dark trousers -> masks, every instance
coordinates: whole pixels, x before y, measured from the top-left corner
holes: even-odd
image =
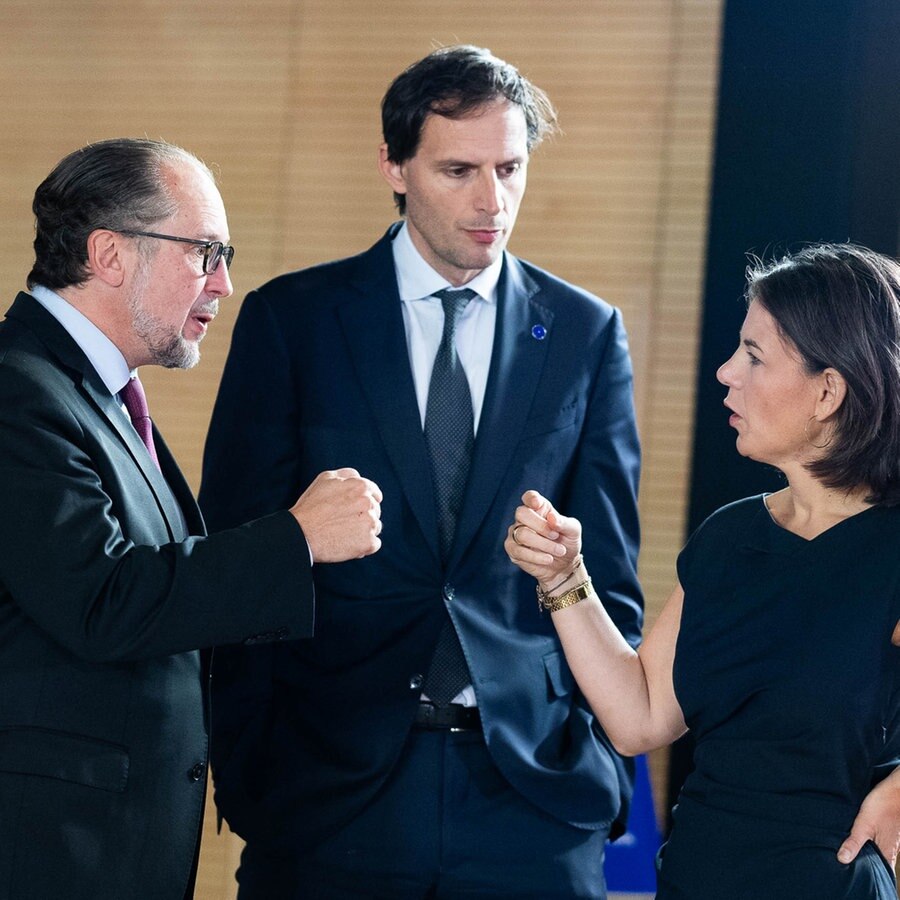
[[[504,898],[552,900],[606,897],[602,865],[606,833],[575,828],[550,816],[527,802],[504,780],[490,759],[481,732],[413,731],[397,767],[373,802],[337,834],[323,843],[312,855],[291,860],[272,858],[261,847],[245,847],[238,875],[240,900],[418,900],[422,898]]]

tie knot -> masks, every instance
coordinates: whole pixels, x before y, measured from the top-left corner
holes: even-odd
[[[119,393],[122,402],[126,408],[132,420],[149,417],[149,411],[145,393],[141,383],[137,377],[132,377],[126,384]]]
[[[441,300],[445,316],[449,318],[457,319],[468,303],[473,297],[477,296],[477,292],[469,288],[457,289],[448,288],[434,292],[433,296]]]

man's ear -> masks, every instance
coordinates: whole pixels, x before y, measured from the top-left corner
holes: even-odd
[[[105,229],[96,229],[88,236],[86,249],[88,258],[87,263],[92,275],[111,287],[120,287],[125,277],[126,271],[126,261],[124,255],[125,248],[122,235],[116,232]]]
[[[402,164],[390,160],[388,156],[388,149],[386,143],[382,143],[379,149],[378,167],[382,175],[395,193],[400,194],[407,194],[407,189],[403,172]]]

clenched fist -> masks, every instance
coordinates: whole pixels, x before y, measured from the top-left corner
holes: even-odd
[[[361,476],[353,468],[343,468],[320,473],[290,510],[301,527],[309,545],[315,563],[339,562],[367,556],[377,551],[381,545],[380,534],[382,526],[380,515],[381,491],[375,483]]]

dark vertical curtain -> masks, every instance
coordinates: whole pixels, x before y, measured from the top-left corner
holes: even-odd
[[[687,530],[692,531],[716,508],[734,499],[784,485],[780,473],[738,456],[722,402],[725,392],[715,379],[716,368],[733,352],[745,309],[741,298],[748,251],[763,256],[817,241],[855,241],[887,254],[898,255],[900,191],[900,1],[889,0],[728,0],[725,7],[699,365]],[[690,737],[672,747],[669,798],[670,808],[690,767]]]

